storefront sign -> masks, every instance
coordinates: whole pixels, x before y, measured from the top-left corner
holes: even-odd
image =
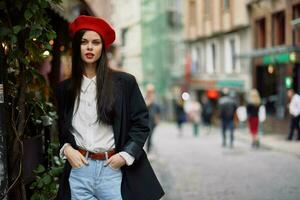
[[[244,81],[240,80],[218,80],[216,84],[218,88],[228,87],[229,88],[237,88],[242,89],[244,86]]]
[[[269,65],[268,64],[280,63],[295,62],[296,59],[295,54],[296,53],[281,53],[283,54],[270,55],[264,56],[263,59],[263,64]]]

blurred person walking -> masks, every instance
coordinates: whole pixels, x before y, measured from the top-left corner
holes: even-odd
[[[72,35],[72,76],[58,85],[56,93],[59,121],[58,119],[59,137],[61,146],[60,156],[67,159],[60,182],[56,200],[81,200],[85,199],[96,200],[134,200],[147,199],[156,200],[161,198],[164,193],[151,167],[143,148],[145,142],[149,133],[149,122],[147,108],[136,81],[133,76],[123,72],[116,72],[108,67],[106,50],[115,39],[115,32],[107,22],[99,18],[88,16],[79,16],[70,25],[70,31]]]
[[[202,107],[201,114],[202,120],[204,125],[209,126],[211,126],[212,121],[213,109],[212,103],[210,101],[205,95],[203,95],[202,100]]]
[[[160,107],[155,101],[155,86],[152,84],[148,84],[146,87],[146,91],[145,100],[149,113],[149,126],[150,130],[148,138],[146,142],[146,147],[147,153],[151,153],[150,152],[152,148],[152,138],[155,127],[159,124],[160,120],[160,116],[161,110],[160,112]]]
[[[294,89],[289,89],[287,93],[288,97],[290,98],[290,102],[288,108],[289,108],[289,112],[291,116],[290,129],[289,134],[287,138],[287,140],[292,140],[293,138],[294,131],[296,130],[298,135],[297,136],[297,140],[300,140],[300,124],[299,126],[300,118],[300,95],[295,92]]]
[[[255,89],[250,90],[248,97],[247,110],[248,125],[252,138],[252,147],[254,148],[258,148],[259,146],[258,130],[259,126],[259,111],[261,104],[261,99],[257,90]]]
[[[237,104],[233,92],[229,92],[228,88],[224,88],[223,91],[223,95],[219,100],[218,105],[219,103],[219,109],[221,121],[222,137],[222,143],[223,147],[226,147],[226,133],[228,129],[230,132],[230,147],[232,148],[234,144],[234,118],[237,107]]]
[[[201,106],[199,102],[197,101],[195,96],[193,95],[191,95],[190,99],[185,102],[184,106],[184,110],[187,115],[189,121],[192,123],[193,127],[193,133],[195,137],[198,136],[199,132],[199,127],[201,111]]]
[[[174,107],[175,105],[175,114],[176,122],[178,130],[178,136],[182,136],[182,126],[184,122],[185,124],[186,120],[186,114],[184,110],[184,101],[180,95],[179,99],[175,100]]]

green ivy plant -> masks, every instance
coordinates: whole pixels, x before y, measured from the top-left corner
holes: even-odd
[[[7,156],[8,154],[8,169],[9,167],[7,192],[11,199],[17,200],[21,199],[26,200],[26,194],[25,187],[22,178],[23,170],[22,172],[23,164],[22,157],[24,153],[23,148],[23,140],[37,135],[44,126],[49,125],[57,117],[53,106],[49,101],[49,97],[45,91],[47,87],[45,80],[38,72],[37,68],[43,60],[46,52],[51,50],[50,40],[54,39],[56,35],[50,24],[50,19],[46,10],[51,8],[51,4],[58,4],[62,0],[2,0],[0,4],[0,52],[2,57],[0,65],[5,69],[4,96],[6,106],[8,145]]]
[[[48,151],[48,156],[50,164],[50,166],[47,170],[43,165],[39,165],[36,170],[34,170],[35,175],[36,173],[36,180],[31,184],[30,189],[34,190],[34,193],[30,200],[51,200],[55,198],[58,188],[58,176],[62,173],[63,169],[63,166],[65,161],[60,158],[57,156],[57,152],[59,148],[59,144],[57,143],[50,143]]]

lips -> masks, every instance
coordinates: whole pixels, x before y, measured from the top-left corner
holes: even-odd
[[[86,58],[90,59],[94,57],[94,54],[92,53],[87,53],[85,54]]]

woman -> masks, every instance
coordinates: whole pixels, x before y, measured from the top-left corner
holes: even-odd
[[[61,179],[57,199],[65,200],[70,199],[117,200],[121,199],[128,200],[139,200],[144,199],[155,200],[161,198],[164,193],[150,165],[143,148],[149,132],[148,123],[148,112],[144,101],[134,77],[123,72],[115,72],[108,67],[106,54],[106,50],[115,38],[115,32],[108,23],[99,18],[88,16],[79,16],[70,25],[70,31],[73,39],[72,48],[72,77],[60,83],[57,88],[56,92],[59,120],[59,137],[62,148],[59,154],[67,159]]]
[[[258,136],[259,118],[259,109],[261,102],[261,100],[258,92],[256,89],[252,89],[249,94],[247,107],[247,111],[248,121],[250,132],[252,136],[252,147],[257,148],[259,147],[259,140]]]

